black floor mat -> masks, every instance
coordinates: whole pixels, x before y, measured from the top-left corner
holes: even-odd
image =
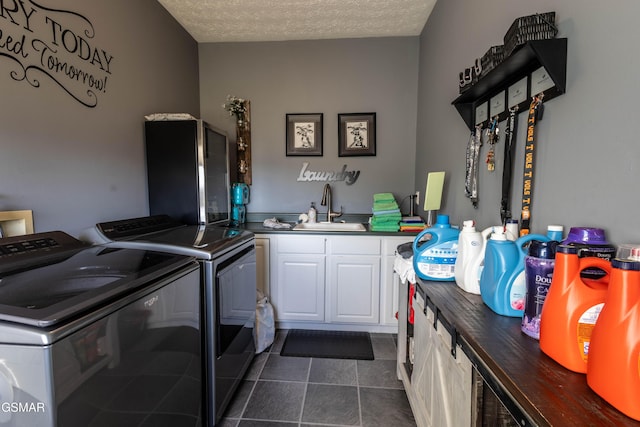
[[[347,359],[373,360],[374,356],[369,332],[333,331],[303,330],[294,329],[288,331],[283,347],[280,354],[284,356]]]

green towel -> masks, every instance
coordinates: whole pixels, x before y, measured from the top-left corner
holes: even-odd
[[[394,201],[395,203],[395,198],[392,193],[377,193],[373,195],[374,204],[376,202],[383,202]]]
[[[399,223],[401,220],[401,214],[397,214],[373,215],[371,222],[373,224],[389,223],[392,222]]]
[[[372,224],[371,227],[371,231],[395,232],[398,232],[400,228],[398,224],[397,223],[393,224],[389,223],[391,224],[385,225],[380,225]]]
[[[373,210],[374,212],[378,211],[382,211],[398,209],[398,204],[394,201],[392,202],[374,202],[373,206]]]

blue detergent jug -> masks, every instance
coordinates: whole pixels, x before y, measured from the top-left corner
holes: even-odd
[[[497,228],[487,242],[483,269],[480,278],[480,291],[483,302],[499,315],[514,317],[522,317],[524,312],[526,289],[526,283],[524,273],[526,252],[523,247],[526,243],[535,240],[546,242],[550,240],[547,236],[536,234],[530,234],[519,238],[515,241],[508,240],[503,230]]]
[[[424,230],[417,235],[413,243],[413,262],[416,275],[422,279],[436,281],[454,281],[455,277],[454,270],[457,257],[458,249],[459,230],[451,227],[448,215],[437,215],[436,223],[431,227]],[[422,241],[423,237],[428,237],[428,240]]]

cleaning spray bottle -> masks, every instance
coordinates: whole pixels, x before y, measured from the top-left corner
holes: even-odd
[[[513,317],[522,317],[523,313],[526,294],[526,283],[524,273],[524,259],[526,255],[524,244],[536,240],[545,242],[549,240],[545,235],[531,234],[523,236],[514,241],[508,240],[503,228],[497,228],[487,243],[484,264],[480,279],[480,289],[482,298],[485,304],[498,314]]]
[[[611,261],[611,275],[605,304],[592,331],[587,368],[587,382],[589,387],[617,409],[633,419],[640,421],[640,372],[639,368],[640,358],[640,246],[621,245],[615,259]]]
[[[455,281],[454,270],[458,252],[458,242],[460,231],[451,227],[448,215],[444,215],[438,214],[435,225],[424,230],[417,235],[413,243],[413,256],[414,269],[418,277],[425,280],[442,281]],[[427,240],[422,241],[426,236]]]
[[[461,289],[467,292],[479,294],[479,290],[477,286],[472,287],[472,281],[467,284],[465,274],[472,260],[476,259],[482,249],[483,243],[483,238],[480,232],[476,230],[474,220],[468,220],[463,222],[463,226],[459,235],[458,248],[458,253],[455,264],[454,271],[454,275],[456,283]]]

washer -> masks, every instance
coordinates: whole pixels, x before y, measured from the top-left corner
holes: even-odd
[[[193,257],[144,250],[120,249],[88,245],[62,232],[56,231],[0,239],[0,426],[67,426],[114,425],[154,426],[170,420],[174,426],[201,426],[203,417],[202,362],[199,265]]]
[[[201,267],[201,284],[204,296],[203,317],[204,321],[205,369],[207,381],[206,400],[207,424],[213,426],[219,421],[255,355],[253,331],[255,319],[256,297],[256,269],[255,238],[253,233],[241,229],[215,225],[184,225],[165,215],[152,216],[99,223],[96,227],[84,233],[82,238],[109,247],[143,249],[192,256],[197,259]]]

